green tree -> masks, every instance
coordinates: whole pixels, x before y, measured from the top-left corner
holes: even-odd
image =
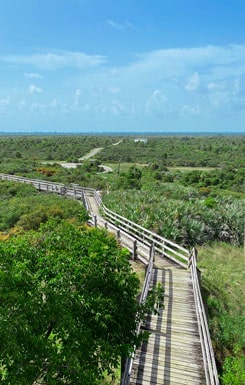
[[[142,171],[134,165],[129,168],[128,172],[121,173],[121,174],[118,179],[116,185],[117,188],[122,189],[135,189],[139,190],[141,187],[141,183]]]
[[[0,299],[1,303],[0,314],[0,378],[2,384],[20,385],[41,383],[50,385],[69,384],[94,385],[99,383],[104,373],[112,373],[113,368],[117,367],[121,357],[129,354],[134,344],[138,344],[143,337],[135,334],[137,323],[152,306],[153,302],[141,306],[136,299],[139,288],[139,281],[136,274],[132,272],[129,262],[129,253],[124,249],[120,249],[115,238],[107,234],[104,230],[90,229],[84,226],[80,229],[64,221],[58,222],[54,220],[42,225],[38,231],[33,231],[0,244]]]

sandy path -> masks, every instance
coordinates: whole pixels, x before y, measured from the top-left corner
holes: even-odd
[[[92,157],[98,153],[104,148],[102,147],[98,148],[95,148],[90,151],[86,154],[80,158],[79,157],[79,161],[84,161],[82,160],[88,159]]]

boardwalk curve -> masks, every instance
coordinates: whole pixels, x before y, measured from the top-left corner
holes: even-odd
[[[203,303],[201,295],[196,265],[196,253],[194,249],[190,252],[180,246],[149,231],[109,210],[104,206],[99,194],[95,190],[76,186],[65,186],[61,184],[4,174],[0,174],[0,179],[32,184],[40,191],[55,193],[75,199],[80,199],[90,213],[90,225],[102,227],[115,234],[120,243],[131,251],[133,257],[139,259],[148,266],[152,266],[148,275],[149,285],[153,287],[161,282],[165,290],[163,307],[157,315],[147,316],[145,323],[138,326],[150,332],[150,338],[134,354],[132,358],[127,360],[120,385],[219,385],[218,376]],[[150,264],[155,256],[154,265]],[[154,254],[151,253],[154,245]]]

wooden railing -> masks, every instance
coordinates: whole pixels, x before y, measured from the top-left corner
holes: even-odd
[[[152,245],[150,249],[149,259],[149,263],[147,269],[143,288],[141,294],[139,302],[141,304],[145,302],[147,298],[150,286],[150,283],[152,279],[152,275],[154,263],[155,253],[154,245]],[[124,367],[123,374],[121,380],[120,385],[129,385],[133,362],[136,348],[134,348],[134,350],[131,356],[132,357],[127,358],[125,362]],[[139,335],[141,326],[141,323],[139,323],[136,333],[137,337]]]
[[[187,268],[189,264],[190,254],[188,250],[181,246],[151,231],[108,209],[103,203],[99,193],[95,190],[94,196],[98,204],[101,209],[102,215],[117,226],[130,234],[135,238],[139,240],[148,246],[154,243],[155,249],[156,252],[164,257],[166,257],[181,266]]]
[[[191,252],[190,262],[189,267],[191,271],[192,280],[194,297],[198,323],[199,332],[204,362],[204,366],[206,378],[206,385],[219,385],[219,382],[217,370],[214,354],[207,321],[206,314],[202,298],[199,282],[198,271],[196,263],[197,259],[197,252],[194,247]]]
[[[198,321],[198,325],[202,349],[206,378],[206,385],[219,385],[219,381],[217,371],[208,325],[201,293],[196,262],[196,258],[197,254],[194,248],[190,251],[165,238],[160,236],[125,218],[108,209],[103,203],[99,194],[95,189],[81,187],[77,185],[69,186],[62,184],[41,180],[31,179],[13,175],[4,174],[0,173],[0,179],[5,180],[10,180],[23,183],[31,184],[40,191],[55,193],[82,200],[83,203],[88,211],[91,212],[88,199],[86,199],[86,195],[91,195],[96,199],[97,203],[100,208],[103,215],[113,227],[119,231],[122,230],[128,233],[132,239],[136,239],[142,242],[146,245],[150,247],[151,252],[149,258],[149,263],[146,277],[145,284],[148,287],[153,265],[153,253],[157,253],[171,260],[185,268],[190,269],[191,273],[197,315]],[[132,362],[128,359],[125,373],[130,373]],[[125,374],[125,378],[121,384],[128,385],[128,374]],[[145,300],[145,296],[148,292],[144,285],[144,293],[141,301]],[[95,219],[93,215],[91,223],[95,224]],[[152,246],[154,243],[154,250]]]

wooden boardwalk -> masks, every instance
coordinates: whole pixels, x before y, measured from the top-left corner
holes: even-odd
[[[159,283],[164,287],[164,297],[163,306],[158,315],[152,315],[148,316],[142,328],[150,332],[149,338],[147,342],[142,344],[135,354],[130,379],[130,384],[135,385],[206,385],[204,366],[195,305],[191,275],[190,271],[181,267],[165,258],[156,255],[151,284],[153,288]],[[99,216],[98,208],[96,202],[93,197],[88,197],[91,210],[94,214],[98,216],[98,227],[104,227],[105,220]],[[148,250],[144,253],[148,255]]]
[[[112,222],[100,215],[98,207],[102,202],[95,190],[86,188],[65,186],[61,184],[4,174],[0,174],[0,179],[32,184],[40,191],[55,193],[75,199],[81,199],[91,214],[91,225],[102,227],[115,234],[122,246],[126,247],[131,251],[133,256],[152,267],[152,249],[157,249],[161,255],[155,255],[155,260],[152,272],[149,276],[151,288],[160,283],[164,289],[163,306],[160,310],[158,315],[149,315],[141,327],[150,333],[149,339],[135,352],[132,365],[128,365],[128,372],[125,369],[121,384],[125,385],[219,385],[219,381],[209,332],[197,276],[195,252],[187,257],[180,253],[187,250],[131,222],[125,218],[121,217],[104,207],[104,213]],[[186,263],[181,263],[178,257],[184,258]],[[120,228],[116,226],[121,223]]]
[[[199,334],[190,272],[169,262],[165,259],[157,257],[153,271],[152,286],[161,283],[164,288],[164,299],[163,306],[158,315],[154,315],[148,316],[143,327],[151,333],[147,342],[142,345],[135,355],[129,384],[140,385],[202,385],[206,384],[204,367],[201,346]]]

